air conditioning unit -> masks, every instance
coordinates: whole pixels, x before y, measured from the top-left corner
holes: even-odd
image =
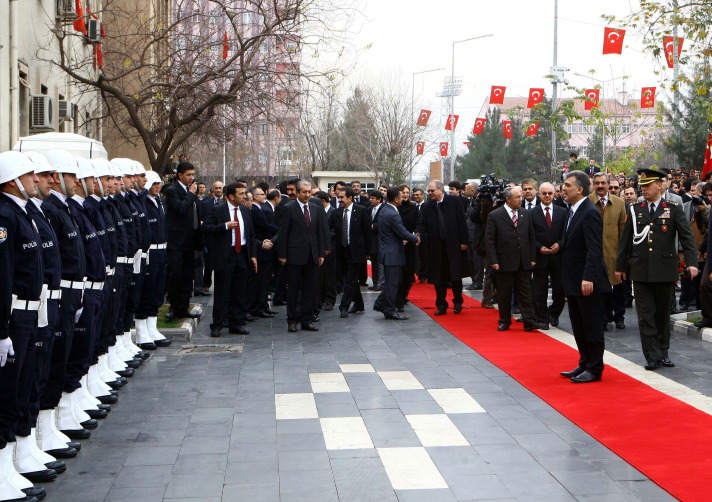
[[[30,124],[30,128],[34,130],[40,129],[45,130],[54,130],[54,106],[52,98],[46,95],[36,95],[31,97]]]
[[[68,121],[73,121],[75,117],[75,105],[69,101],[65,100],[58,100],[58,115],[60,120],[64,119]]]
[[[89,19],[87,26],[87,39],[89,43],[101,43],[101,21],[94,19]]]
[[[57,18],[66,21],[74,20],[77,14],[75,0],[57,0]]]

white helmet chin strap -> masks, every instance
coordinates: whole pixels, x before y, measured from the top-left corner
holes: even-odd
[[[29,200],[30,198],[19,178],[14,179],[15,182],[22,195],[25,200]]]
[[[105,193],[103,188],[103,184],[102,183],[101,178],[97,178],[97,180],[96,180],[101,194],[101,198],[103,198],[105,197]]]
[[[56,173],[58,174],[62,191],[63,195],[68,196],[68,195],[64,179],[64,174],[60,172]]]
[[[83,178],[80,180],[84,190],[85,196],[85,198],[89,197],[90,194],[89,194],[85,180],[85,178]]]

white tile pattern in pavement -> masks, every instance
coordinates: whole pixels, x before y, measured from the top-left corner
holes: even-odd
[[[341,371],[344,373],[372,373],[376,371],[371,364],[340,364]]]
[[[468,413],[486,413],[483,407],[462,388],[446,388],[444,389],[428,389],[428,391],[445,413],[451,414]]]
[[[377,448],[378,452],[390,481],[395,490],[434,489],[448,488],[447,484],[424,447],[403,447],[401,448]]]
[[[344,377],[343,373],[309,373],[313,393],[351,392]]]
[[[278,420],[293,419],[301,419],[318,418],[318,413],[313,393],[296,393],[292,394],[275,394],[276,417]]]
[[[378,374],[388,390],[420,390],[425,388],[423,386],[418,380],[410,371],[379,371]]]
[[[362,417],[337,417],[333,418],[320,418],[320,423],[324,437],[326,446],[328,450],[361,449],[368,448],[373,448],[373,444],[365,424]]]
[[[469,446],[470,444],[446,414],[425,414],[423,415],[406,415],[406,418],[410,424],[424,447],[457,446]]]

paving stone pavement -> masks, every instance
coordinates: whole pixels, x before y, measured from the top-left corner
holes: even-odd
[[[249,324],[250,335],[209,338],[208,322],[202,322],[192,343],[209,352],[182,353],[180,344],[157,351],[124,388],[110,415],[86,442],[77,458],[67,461],[68,471],[46,487],[49,501],[143,501],[454,501],[477,500],[558,501],[659,501],[675,499],[517,382],[440,327],[422,311],[408,305],[409,322],[387,321],[372,311],[339,320],[338,311],[322,312],[319,332],[288,334],[283,306],[278,317]],[[710,396],[706,377],[711,367],[703,361],[709,350],[701,340],[674,339],[673,346],[679,367],[665,374]],[[635,361],[642,360],[633,314],[626,330],[607,332],[607,349]],[[364,291],[369,308],[376,296]],[[562,315],[561,329],[569,330],[568,320]],[[212,308],[208,302],[205,313],[209,321]]]

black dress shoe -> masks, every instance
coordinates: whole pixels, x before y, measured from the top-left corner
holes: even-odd
[[[346,309],[341,309],[340,312],[340,318],[348,318],[349,315],[349,311]]]
[[[89,439],[91,434],[88,430],[81,428],[83,429],[67,430],[61,430],[61,432],[71,439]]]
[[[26,496],[24,499],[18,499],[24,502],[29,502],[34,500],[37,501],[43,500],[46,496],[46,490],[42,487],[29,487],[21,490]]]
[[[237,327],[229,328],[229,334],[244,335],[248,335],[249,331],[241,326]]]
[[[398,307],[397,306],[396,311],[399,313],[404,313],[404,307]]]
[[[151,342],[146,342],[148,343],[143,343],[139,344],[139,347],[143,350],[151,351],[156,350],[157,347],[155,343]]]
[[[557,317],[551,317],[549,324],[554,327],[558,327],[559,325],[559,318]]]
[[[49,469],[53,470],[58,474],[64,473],[66,470],[66,463],[62,461],[52,461],[45,464],[48,470]]]
[[[538,329],[546,330],[548,330],[550,329],[550,325],[547,323],[540,323],[542,327]]]
[[[472,283],[464,289],[471,291],[475,291],[476,289],[475,285],[476,284]]]
[[[377,312],[381,313],[383,312],[382,308],[378,307],[377,308],[374,304],[373,310]]]
[[[69,441],[71,442],[67,442],[67,446],[76,450],[76,451],[80,451],[82,446],[80,442],[75,442]]]
[[[675,367],[675,365],[670,359],[666,358],[665,358],[660,361],[660,364],[665,367]]]
[[[128,361],[124,361],[125,363],[130,368],[135,369],[139,367],[140,367],[143,362],[143,359],[132,359]]]
[[[297,332],[297,324],[295,323],[288,323],[288,332]]]
[[[116,372],[115,373],[123,377],[129,378],[133,376],[134,374],[134,370],[130,368],[126,368],[128,369],[114,371]]]
[[[257,320],[258,318],[250,314],[246,314],[245,316],[245,320],[249,322],[253,322]]]
[[[108,413],[106,410],[96,409],[92,409],[88,410],[83,410],[93,419],[103,419],[107,417]]]
[[[213,328],[211,328],[210,335],[212,337],[216,337],[216,338],[221,336],[220,334],[221,328],[215,327]]]
[[[396,320],[400,321],[404,320],[408,320],[409,318],[408,316],[404,314],[397,313],[393,315],[385,315],[385,319],[390,320]]]
[[[545,325],[541,323],[533,323],[535,324],[528,325],[524,324],[524,331],[530,331],[535,330],[548,329],[548,326]]]
[[[447,309],[445,308],[439,308],[435,311],[434,315],[439,316],[444,315],[447,313]]]
[[[455,314],[459,314],[462,312],[462,308],[463,308],[462,304],[458,304],[460,305],[455,305],[453,309],[453,313]]]
[[[493,309],[495,308],[493,303],[488,301],[484,301],[481,303],[481,307],[487,309]]]
[[[57,476],[57,472],[52,469],[46,469],[40,471],[20,473],[25,478],[33,483],[41,483],[53,481]]]
[[[363,307],[357,308],[354,304],[348,311],[349,315],[350,314],[360,313],[365,311],[365,308]]]
[[[169,310],[169,312],[165,314],[166,319],[170,320],[172,321],[179,317],[178,316],[176,312],[172,310]]]
[[[56,458],[75,458],[77,455],[77,449],[66,447],[68,448],[63,448],[51,450],[48,450],[47,453]]]
[[[578,377],[577,376],[585,372],[585,369],[579,366],[576,367],[576,368],[570,371],[562,372],[559,374],[563,377],[568,378]]]
[[[596,382],[601,380],[601,376],[593,374],[587,371],[585,371],[578,376],[571,378],[570,382],[575,383],[589,383]]]
[[[661,368],[662,366],[661,362],[658,360],[649,360],[651,361],[647,361],[646,365],[644,366],[646,370],[655,370]]]
[[[188,318],[195,319],[200,318],[200,314],[196,313],[192,313],[188,311],[181,313],[177,316],[180,318]]]
[[[304,331],[312,331],[314,332],[319,330],[319,328],[315,326],[311,323],[307,323],[309,324],[302,324],[301,329]]]
[[[262,318],[266,318],[270,319],[275,317],[275,314],[269,314],[265,312],[260,312],[258,315],[258,317]]]
[[[510,323],[508,323],[500,322],[498,325],[498,331],[506,331],[509,329],[510,325]]]
[[[708,328],[708,327],[712,328],[712,324],[709,323],[703,320],[699,320],[701,321],[696,322],[693,324],[696,328],[700,329],[704,328]]]
[[[279,312],[271,310],[272,309],[265,309],[265,311],[264,312],[270,315],[277,316]],[[333,309],[333,304],[332,307]]]
[[[99,426],[97,420],[93,419],[90,418],[90,419],[80,423],[84,429],[91,430],[95,429]]]
[[[670,315],[674,315],[682,313],[678,308],[674,307],[670,309]]]
[[[110,404],[114,404],[118,401],[118,397],[117,396],[109,395],[103,395],[105,396],[101,396],[97,397],[102,404],[106,405]]]
[[[624,321],[616,321],[615,323],[616,329],[625,329],[625,325]]]
[[[172,340],[168,339],[162,339],[158,340],[154,340],[153,344],[154,343],[157,347],[166,347],[171,345],[172,344]]]

